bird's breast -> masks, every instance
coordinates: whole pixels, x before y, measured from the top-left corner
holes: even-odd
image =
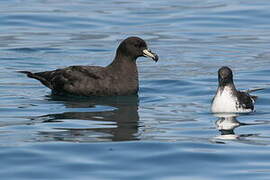
[[[228,90],[224,89],[222,92],[222,90],[218,90],[214,98],[211,109],[213,110],[211,111],[215,113],[224,112],[235,112],[237,111],[236,106],[236,101],[237,101],[236,97],[233,97],[232,92]]]
[[[218,89],[218,90],[216,94],[212,103],[211,109],[213,113],[234,113],[232,112],[241,113],[245,113],[252,112],[252,109],[247,109],[244,107],[240,106],[240,104],[236,96],[234,95],[233,90],[232,90],[229,88],[226,88],[222,89]]]

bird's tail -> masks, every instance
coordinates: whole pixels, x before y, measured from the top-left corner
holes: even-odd
[[[34,74],[32,72],[28,71],[17,71],[18,73],[22,73],[27,75],[28,77],[33,78],[34,78]]]
[[[249,89],[243,92],[249,93],[247,94],[254,92],[266,89],[264,88],[252,88],[254,89]],[[258,96],[252,95],[250,95],[250,96],[252,100],[254,104],[255,102],[258,98]]]
[[[35,73],[33,73],[29,71],[18,71],[18,73],[22,73],[27,75],[29,78],[33,78],[38,80],[44,85],[51,89],[53,88],[50,82],[43,77],[38,75]]]
[[[250,93],[261,90],[264,90],[266,88],[256,88],[252,89],[249,89],[244,92]]]

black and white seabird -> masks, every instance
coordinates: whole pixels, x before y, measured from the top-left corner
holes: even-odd
[[[211,109],[213,113],[246,113],[253,112],[254,110],[254,105],[256,98],[256,96],[252,96],[247,93],[249,92],[238,91],[235,87],[233,80],[233,75],[232,70],[228,67],[224,66],[219,69],[218,74],[218,81],[219,83],[217,91],[212,101],[212,104]]]
[[[145,41],[138,37],[129,37],[121,42],[118,48],[117,48],[115,57],[111,64],[105,67],[95,66],[72,66],[61,69],[57,69],[52,71],[47,71],[34,73],[27,71],[18,71],[21,73],[27,74],[28,77],[36,79],[40,81],[44,85],[51,89],[53,94],[63,95],[67,94],[83,96],[103,96],[124,95],[137,94],[139,86],[138,79],[138,74],[136,62],[136,59],[143,56],[152,58],[154,61],[158,61],[158,56],[154,53],[149,50]]]

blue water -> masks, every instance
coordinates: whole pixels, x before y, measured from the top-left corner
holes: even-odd
[[[175,0],[167,1],[157,0],[153,1],[131,0],[105,1],[69,0],[9,0],[0,2],[0,160],[0,179],[93,179],[106,180],[110,179],[185,180],[239,179],[252,180],[270,179],[270,84],[269,80],[270,54],[270,0],[254,1],[230,0],[225,1],[215,0]],[[144,58],[138,59],[140,89],[139,96],[99,98],[82,98],[52,97],[49,90],[36,81],[16,72],[20,70],[28,70],[36,72],[74,65],[99,65],[104,66],[110,63],[121,40],[134,35],[146,40],[150,48],[160,56],[160,61],[156,63]],[[235,84],[240,89],[267,88],[252,94],[259,96],[255,113],[233,117],[217,117],[209,112],[211,100],[217,87],[217,69],[225,65],[229,66],[234,70]]]

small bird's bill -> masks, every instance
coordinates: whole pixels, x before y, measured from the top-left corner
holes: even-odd
[[[143,54],[145,57],[149,57],[153,59],[153,60],[157,62],[158,60],[158,55],[152,52],[148,49],[144,49],[146,50],[143,50]]]

